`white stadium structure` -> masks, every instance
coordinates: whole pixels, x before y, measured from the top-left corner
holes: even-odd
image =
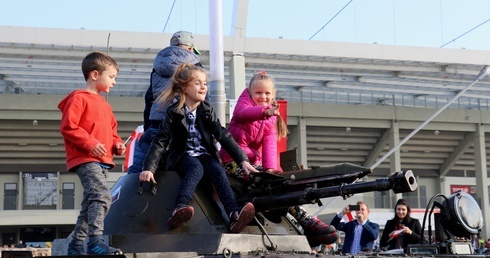
[[[228,118],[229,100],[236,98],[254,73],[264,70],[274,77],[278,98],[287,100],[288,149],[297,149],[299,163],[307,167],[327,165],[345,162],[370,167],[433,115],[451,101],[449,105],[377,166],[367,180],[386,176],[395,171],[412,170],[418,179],[419,188],[416,192],[400,194],[379,192],[356,195],[350,199],[338,201],[321,210],[322,214],[332,214],[358,199],[366,201],[372,209],[373,220],[379,220],[380,226],[392,213],[394,200],[403,197],[408,199],[414,208],[424,209],[431,196],[438,193],[449,195],[457,189],[466,189],[481,204],[489,204],[488,154],[490,139],[485,138],[490,129],[490,77],[484,76],[476,82],[477,77],[484,67],[490,64],[490,52],[459,49],[448,49],[276,39],[250,38],[239,36],[223,37],[224,71],[224,88],[227,101],[222,106]],[[149,84],[149,77],[156,53],[167,45],[172,34],[156,33],[56,29],[0,26],[0,181],[4,191],[4,198],[0,200],[0,231],[3,244],[13,237],[28,242],[35,238],[48,241],[54,237],[66,237],[71,231],[77,215],[82,188],[75,174],[66,172],[63,140],[59,132],[60,113],[56,105],[68,92],[85,86],[80,67],[83,56],[92,51],[108,52],[120,65],[117,84],[107,97],[118,119],[120,135],[127,138],[142,121],[143,96]],[[210,39],[208,35],[195,35],[195,44],[201,52],[201,58],[206,69],[210,70]],[[118,157],[110,179],[113,184],[122,174],[123,158]],[[490,205],[481,205],[485,221],[490,221]],[[490,236],[490,225],[486,224],[482,232],[485,239]],[[471,86],[463,95],[453,101],[454,96]],[[215,87],[210,92],[220,92]]]

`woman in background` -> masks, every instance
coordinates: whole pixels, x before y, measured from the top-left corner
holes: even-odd
[[[417,244],[420,242],[422,229],[419,220],[410,216],[411,212],[410,206],[407,201],[403,199],[399,199],[395,206],[395,214],[394,219],[388,220],[384,228],[380,242],[380,247],[389,249],[387,250],[406,248],[408,244]]]

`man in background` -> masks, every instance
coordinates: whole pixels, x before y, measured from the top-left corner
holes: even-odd
[[[171,82],[172,76],[176,67],[183,63],[187,63],[202,67],[201,61],[198,56],[200,53],[194,46],[194,39],[191,32],[183,31],[179,31],[174,33],[170,40],[170,45],[159,52],[154,60],[153,69],[150,78],[150,85],[145,95],[144,126],[144,132],[135,144],[133,159],[133,163],[128,169],[128,174],[135,173],[140,173],[142,170],[142,165],[152,140],[156,134],[160,125],[163,121],[166,115],[166,108],[161,106],[157,99],[160,94]]]
[[[357,210],[355,219],[349,222],[341,222],[341,220],[346,214],[351,212],[348,205],[333,218],[330,224],[338,230],[345,232],[344,243],[342,247],[342,253],[355,255],[361,252],[372,252],[373,245],[379,234],[379,225],[368,220],[368,216],[370,212],[368,206],[364,202],[360,201],[356,204],[359,205],[359,210]]]

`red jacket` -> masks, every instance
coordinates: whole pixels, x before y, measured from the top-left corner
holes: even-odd
[[[113,156],[116,152],[116,143],[123,142],[117,133],[117,122],[110,105],[101,95],[84,90],[75,90],[62,100],[58,106],[62,113],[60,131],[64,138],[66,154],[66,159],[68,171],[72,171],[78,165],[89,162],[99,162],[107,164],[112,168],[114,167]],[[96,157],[90,153],[98,143],[104,144],[107,151],[107,155],[103,157]]]
[[[248,93],[248,89],[245,89],[239,97],[230,122],[228,129],[237,143],[247,154],[251,164],[262,164],[264,170],[269,169],[274,169],[281,170],[277,163],[277,143],[278,139],[276,125],[276,115],[266,118],[263,111],[270,107],[264,106],[256,106]],[[219,154],[223,162],[228,162],[232,160],[230,156],[222,149]]]

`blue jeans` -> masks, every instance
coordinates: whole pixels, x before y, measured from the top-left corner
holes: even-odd
[[[214,185],[219,198],[228,214],[237,209],[237,206],[234,193],[229,183],[226,173],[218,160],[210,156],[205,154],[195,157],[185,154],[177,163],[175,166],[176,170],[181,176],[182,180],[176,202],[176,205],[189,205],[190,202],[198,184],[203,177]]]

